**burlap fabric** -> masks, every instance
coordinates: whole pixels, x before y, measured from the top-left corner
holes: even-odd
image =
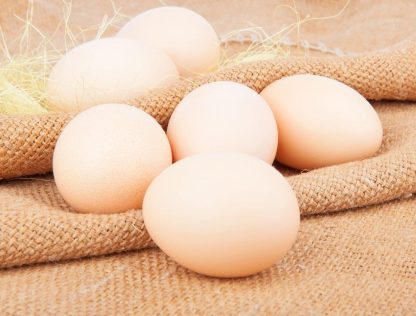
[[[293,249],[281,263],[255,276],[233,280],[222,280],[198,275],[178,266],[157,249],[153,249],[97,258],[38,265],[8,270],[0,274],[0,293],[2,314],[22,314],[55,315],[65,313],[71,315],[272,315],[415,315],[415,281],[416,269],[415,262],[416,198],[407,199],[377,206],[325,216],[311,216],[303,219],[298,240]]]
[[[45,177],[34,180],[19,180],[4,182],[0,194],[0,220],[2,236],[0,252],[0,266],[10,266],[108,253],[147,247],[150,243],[139,211],[133,211],[123,214],[117,214],[108,216],[88,215],[73,213],[60,196],[51,177]],[[382,149],[376,157],[370,159],[298,174],[292,170],[282,169],[297,194],[302,214],[306,215],[329,212],[387,201],[416,191],[416,131],[415,127],[416,113],[416,105],[395,102],[391,104],[385,103],[378,104],[377,108],[383,123],[385,134]]]
[[[0,314],[32,313],[37,314],[225,314],[253,315],[262,314],[414,314],[416,285],[416,201],[412,193],[416,191],[416,104],[408,101],[416,100],[416,46],[410,42],[383,53],[377,52],[355,57],[291,58],[239,66],[140,98],[133,103],[154,115],[164,125],[174,107],[187,92],[204,82],[229,79],[245,83],[258,91],[274,79],[289,74],[303,72],[322,74],[341,80],[356,88],[368,98],[396,100],[373,103],[382,120],[385,134],[382,148],[376,157],[362,161],[301,173],[279,166],[297,192],[303,216],[298,240],[289,255],[270,269],[252,277],[234,280],[222,280],[200,276],[178,266],[155,248],[146,232],[139,209],[127,213],[103,216],[75,214],[65,203],[59,195],[50,175],[28,179],[4,180],[0,183],[0,267],[9,267],[32,264],[24,267],[3,269],[0,273]],[[49,171],[51,154],[56,137],[68,118],[60,113],[41,117],[0,117],[0,177],[5,178]],[[379,6],[374,5],[376,12],[383,5],[394,14],[394,8],[405,6],[403,1],[381,1]],[[66,261],[60,260],[134,250],[141,250],[107,256]],[[399,29],[390,44],[398,42]],[[318,29],[309,36],[325,34]],[[316,1],[310,8],[318,7],[322,1]],[[33,264],[48,261],[62,261],[57,263]],[[366,49],[355,45],[357,51]],[[363,0],[352,4],[357,7]]]
[[[221,80],[230,80],[243,83],[259,92],[272,82],[285,76],[300,73],[309,73],[327,76],[343,82],[356,89],[367,98],[375,100],[383,99],[406,100],[416,100],[416,44],[408,44],[409,46],[386,53],[377,53],[356,57],[283,58],[270,61],[257,62],[235,66],[200,78],[186,79],[171,87],[134,100],[126,100],[126,103],[135,105],[149,113],[165,126],[175,107],[186,94],[204,83]],[[0,117],[0,132],[2,136],[0,140],[0,179],[47,172],[51,170],[52,154],[55,143],[62,129],[72,116],[71,114],[57,113],[47,115],[31,116]]]

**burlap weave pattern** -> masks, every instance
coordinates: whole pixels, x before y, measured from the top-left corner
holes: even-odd
[[[0,233],[0,292],[0,315],[54,315],[59,314],[80,315],[396,315],[414,315],[416,310],[416,197],[416,136],[416,43],[409,42],[383,53],[376,52],[354,57],[293,57],[242,65],[141,97],[130,102],[152,114],[165,127],[175,106],[186,93],[205,82],[220,80],[232,80],[244,83],[258,91],[275,79],[294,73],[313,73],[329,76],[347,83],[371,100],[383,123],[384,135],[382,148],[375,157],[361,161],[305,172],[296,171],[277,165],[296,191],[301,209],[302,218],[298,240],[288,255],[269,269],[251,277],[229,280],[204,277],[180,267],[154,246],[147,233],[139,210],[103,216],[74,213],[58,193],[51,174],[21,179],[11,179],[50,171],[52,151],[57,137],[71,115],[55,114],[25,117],[0,117]],[[346,11],[338,17],[304,26],[301,37],[353,52],[361,52],[386,48],[405,39],[415,39],[416,16],[415,3],[405,0],[352,0]],[[253,20],[273,33],[284,24],[293,22],[289,13],[280,8],[271,13],[280,4],[293,4],[292,0],[230,1],[170,0],[169,4],[184,5],[204,14],[222,35],[231,30],[244,27],[243,20]],[[82,1],[74,0],[75,18],[72,25],[83,27],[90,17],[98,24],[104,14],[111,14],[111,3],[104,0]],[[25,16],[27,0],[3,0],[0,5],[0,25],[6,32],[6,40],[15,38],[18,30],[12,18],[14,14]],[[296,0],[297,7],[304,16],[310,13],[315,16],[321,11],[327,16],[339,12],[345,1],[309,0]],[[41,10],[37,20],[45,30],[53,29],[60,19],[60,0],[36,0],[37,9]],[[151,6],[161,5],[157,0],[114,0],[133,15]]]
[[[407,47],[388,53],[379,53],[356,57],[296,58],[259,62],[243,65],[238,65],[207,76],[181,82],[167,89],[127,102],[144,110],[156,118],[165,127],[174,108],[186,94],[204,83],[220,80],[231,80],[245,84],[259,92],[273,81],[285,76],[298,73],[309,73],[327,76],[341,81],[356,89],[368,99],[377,100],[383,99],[406,100],[416,100],[416,44],[412,44]],[[20,117],[0,117],[0,179],[47,172],[51,170],[51,162],[54,145],[61,130],[72,116],[67,114],[49,114],[40,116]]]
[[[414,296],[416,288],[416,270],[414,249],[416,225],[416,197],[404,200],[347,212],[336,213],[329,216],[313,216],[302,219],[299,237],[292,251],[278,264],[255,276],[232,280],[210,278],[195,274],[177,265],[157,249],[152,249],[104,257],[32,266],[6,270],[0,276],[1,315],[13,315],[17,313],[43,315],[69,314],[76,315],[277,315],[414,315],[415,307]]]
[[[0,228],[2,235],[0,242],[0,267],[11,266],[103,254],[147,247],[152,243],[145,230],[140,211],[133,211],[123,214],[117,214],[106,216],[78,214],[73,212],[60,196],[51,177],[45,177],[37,180],[16,180],[3,183],[0,193]],[[416,104],[381,102],[376,107],[384,124],[385,134],[382,148],[376,157],[361,161],[320,169],[306,173],[299,173],[283,170],[297,194],[302,214],[306,215],[330,212],[387,201],[416,191],[416,130],[413,125],[416,120]]]

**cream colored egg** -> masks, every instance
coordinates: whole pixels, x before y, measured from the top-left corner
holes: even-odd
[[[73,207],[76,211],[86,213],[114,213],[141,208],[145,191],[152,180],[163,170],[171,164],[171,150],[166,136],[160,125],[149,115],[143,111],[129,105],[117,104],[106,104],[93,107],[75,116],[64,129],[58,139],[53,156],[53,169],[55,181],[59,191],[67,203]]]
[[[300,220],[299,209],[295,195],[289,184],[277,170],[263,161],[248,155],[236,153],[217,153],[196,155],[177,162],[160,174],[151,184],[146,193],[143,205],[143,214],[146,228],[157,245],[175,261],[189,269],[202,274],[219,277],[238,277],[251,275],[270,267],[277,262],[289,251],[296,239]]]
[[[178,67],[180,73],[185,76],[194,74],[205,73],[212,70],[218,66],[220,58],[220,49],[218,37],[215,31],[208,21],[197,13],[185,8],[167,6],[150,10],[143,13],[134,18],[123,27],[116,36],[136,39],[164,50],[172,59]]]
[[[132,40],[117,38],[106,38],[87,42],[71,50],[59,60],[51,72],[47,87],[48,105],[55,110],[68,112],[82,110],[98,104],[128,101],[137,97],[151,89],[160,88],[177,81],[179,76],[176,67],[172,61],[163,51]]]
[[[278,132],[273,113],[262,97],[253,90],[241,84],[228,81],[220,81],[203,85],[190,93],[180,102],[173,113],[168,125],[167,134],[172,146],[174,161],[179,160],[191,155],[202,153],[235,151],[255,156],[269,163],[273,162],[276,154],[278,139]]]
[[[277,153],[277,161],[297,169],[311,169],[363,159],[370,157],[376,153],[380,147],[382,140],[382,127],[379,117],[368,101],[356,91],[350,87],[338,81],[325,77],[305,74],[287,77],[274,82],[265,89],[261,94],[272,108],[279,128],[279,147]]]

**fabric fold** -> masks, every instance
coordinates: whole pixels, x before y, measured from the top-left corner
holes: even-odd
[[[384,53],[372,53],[354,57],[303,57],[283,58],[267,61],[255,62],[233,66],[205,76],[184,80],[167,89],[156,91],[134,100],[126,100],[126,103],[137,106],[152,115],[165,127],[175,107],[186,94],[204,83],[221,80],[230,80],[245,84],[259,92],[272,82],[285,76],[301,73],[308,73],[326,76],[339,80],[356,89],[368,99],[375,100],[387,99],[392,100],[416,100],[416,43],[411,43],[406,47],[400,47],[393,51]],[[30,116],[0,116],[0,179],[7,179],[22,176],[45,173],[51,170],[52,155],[54,146],[61,131],[74,114],[60,113],[53,113],[44,115]]]
[[[31,180],[20,179],[3,181],[0,191],[0,267],[9,267],[41,262],[55,261],[120,252],[128,250],[147,248],[153,244],[145,228],[140,210],[134,210],[123,214],[104,215],[82,214],[74,213],[61,197],[51,176],[46,176]],[[281,169],[296,192],[302,215],[323,214],[389,201],[416,192],[416,103],[392,102],[380,102],[374,105],[384,125],[384,138],[381,150],[376,156],[365,160],[323,168],[308,172],[289,171],[285,168]]]

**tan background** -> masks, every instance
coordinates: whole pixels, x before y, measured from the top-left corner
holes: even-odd
[[[322,42],[331,47],[339,48],[347,52],[357,52],[373,50],[388,47],[408,38],[415,38],[416,26],[416,1],[410,0],[300,0],[231,0],[227,1],[219,0],[206,1],[202,0],[159,0],[114,0],[114,7],[119,9],[121,14],[133,16],[147,9],[165,4],[185,6],[195,10],[210,20],[220,35],[224,35],[230,32],[254,26],[262,27],[269,35],[280,31],[286,26],[308,17],[318,19],[304,24],[300,27],[299,32],[295,31],[289,35],[292,40],[299,41],[305,39],[314,43]],[[104,15],[112,16],[114,12],[111,0],[97,0],[93,1],[79,0],[72,0],[72,13],[69,23],[74,32],[100,23]],[[28,4],[28,0],[1,0],[0,7],[0,25],[6,35],[6,40],[13,50],[13,42],[20,30],[22,23],[15,16],[25,19]],[[34,6],[34,14],[33,23],[43,32],[47,34],[58,25],[62,18],[62,13],[65,7],[62,0],[33,0]],[[112,35],[126,20],[122,19],[109,29],[106,35]],[[62,45],[62,35],[54,37],[58,47]],[[33,46],[38,39],[33,31]],[[90,38],[95,32],[87,32],[85,37]],[[324,19],[341,13],[340,16]],[[297,9],[297,14],[293,12],[293,8]],[[346,9],[342,12],[343,7],[347,4]]]

